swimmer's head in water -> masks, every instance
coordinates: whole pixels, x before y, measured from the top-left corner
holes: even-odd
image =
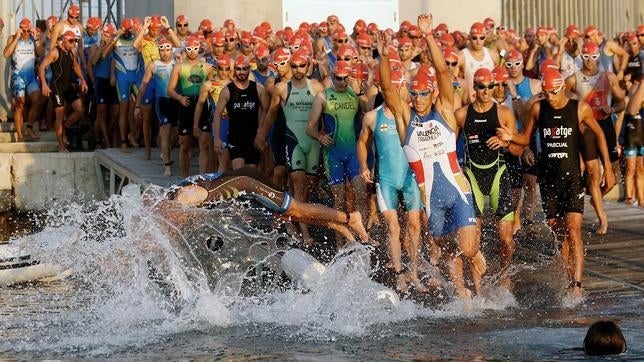
[[[190,185],[179,188],[174,194],[173,199],[178,202],[187,205],[192,206],[196,206],[201,204],[207,199],[208,195],[208,191],[204,188],[200,186],[194,185]]]

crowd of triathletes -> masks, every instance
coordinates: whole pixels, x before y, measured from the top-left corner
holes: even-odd
[[[70,148],[65,130],[78,124],[88,124],[98,148],[119,147],[124,153],[143,146],[145,160],[152,159],[152,145],[159,147],[165,176],[173,173],[172,149],[179,144],[179,173],[189,177],[191,156],[199,157],[199,174],[254,166],[268,175],[274,183],[303,202],[325,177],[337,209],[361,211],[368,229],[382,219],[388,227],[390,267],[398,276],[398,287],[428,288],[418,275],[421,245],[431,245],[431,263],[439,264],[442,254],[450,255],[448,269],[461,297],[469,294],[462,283],[462,256],[471,262],[475,291],[487,266],[478,246],[481,216],[487,196],[497,220],[503,262],[501,281],[510,285],[506,272],[511,262],[516,232],[534,219],[541,143],[536,134],[525,146],[507,134],[523,131],[533,105],[564,90],[571,97],[587,102],[602,130],[610,160],[604,159],[600,145],[587,130],[579,147],[587,174],[586,187],[599,218],[599,233],[607,233],[608,223],[601,196],[610,189],[602,170],[616,173],[620,159],[624,162],[625,203],[644,205],[643,129],[641,123],[644,87],[640,87],[644,41],[644,25],[610,38],[591,25],[582,30],[573,24],[560,36],[555,29],[543,26],[525,29],[522,35],[489,19],[472,24],[468,32],[460,32],[421,16],[417,24],[403,20],[398,30],[379,29],[377,24],[358,20],[349,30],[332,14],[324,21],[276,30],[266,21],[251,29],[239,29],[231,19],[218,26],[203,18],[198,24],[179,14],[172,25],[165,16],[123,19],[120,24],[102,23],[99,17],[90,17],[83,27],[79,6],[70,5],[66,18],[49,17],[41,30],[25,17],[5,45],[4,56],[11,59],[13,117],[19,141],[40,138],[39,132],[54,129],[61,153]],[[418,133],[418,142],[439,142],[442,125],[461,130],[457,150],[450,150],[447,138],[448,149],[403,147],[411,141],[400,132],[400,118],[417,127],[425,121],[423,109],[437,110],[435,117],[449,118]],[[429,199],[443,190],[441,184],[452,184],[475,213],[469,214],[455,206],[430,218]],[[455,232],[468,233],[460,227],[474,224],[474,244],[459,240],[452,248],[420,236],[432,234],[436,239]],[[439,171],[429,172],[416,160],[435,157]],[[297,225],[304,242],[313,243],[305,224]],[[406,228],[399,227],[398,210],[405,210]],[[580,279],[568,271],[572,287],[581,287]],[[401,240],[410,261],[406,269],[402,260]],[[558,71],[558,75],[542,76],[549,69]],[[442,74],[448,75],[449,85],[441,84]],[[496,134],[498,128],[506,128],[507,132]],[[435,180],[449,174],[442,183]]]

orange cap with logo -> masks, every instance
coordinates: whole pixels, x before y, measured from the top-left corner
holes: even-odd
[[[492,72],[487,68],[480,68],[474,73],[473,82],[474,84],[485,83],[492,83],[494,82]]]
[[[79,17],[81,13],[81,10],[79,6],[75,4],[74,4],[70,6],[68,10],[68,16],[77,17]]]
[[[546,69],[543,73],[541,79],[542,85],[542,89],[546,91],[561,89],[564,84],[565,80],[561,74],[558,70],[550,69]]]
[[[492,70],[492,74],[493,80],[497,83],[501,83],[505,82],[509,80],[509,74],[507,70],[504,66],[497,66]]]
[[[273,61],[278,63],[289,60],[291,56],[290,50],[288,48],[280,47],[275,50],[273,54]]]
[[[342,60],[340,60],[336,62],[336,66],[334,70],[334,74],[340,76],[346,76],[350,75],[352,71],[352,67],[350,63]]]
[[[599,54],[599,47],[596,43],[592,41],[589,41],[585,43],[584,44],[581,51],[582,54],[589,54],[587,55]]]
[[[24,18],[20,21],[19,26],[19,28],[23,30],[29,30],[31,27],[31,22],[28,18]]]

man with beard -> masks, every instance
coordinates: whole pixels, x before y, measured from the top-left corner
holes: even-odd
[[[178,122],[180,142],[180,169],[182,177],[188,177],[189,173],[190,159],[190,149],[192,144],[193,132],[193,125],[195,110],[201,86],[206,79],[207,72],[211,70],[211,66],[199,59],[200,41],[197,37],[190,37],[186,42],[185,50],[186,52],[186,59],[182,62],[174,65],[168,84],[167,91],[169,97],[179,102]],[[207,117],[201,117],[199,126],[205,126],[207,131],[210,127],[210,123]]]
[[[238,55],[234,62],[234,73],[233,80],[222,91],[219,97],[214,120],[214,147],[216,152],[223,152],[224,146],[220,136],[221,119],[224,107],[227,111],[229,118],[229,126],[228,145],[233,169],[238,169],[246,166],[257,167],[259,163],[259,152],[254,146],[253,142],[258,129],[259,120],[267,108],[267,102],[263,86],[249,79],[250,69],[249,60],[242,55]]]
[[[273,78],[277,75],[274,70],[270,69],[269,66],[271,59],[269,50],[266,45],[260,44],[257,48],[255,52],[255,56],[257,68],[252,71],[252,75],[255,81],[265,86],[268,79]]]
[[[291,56],[290,65],[293,75],[290,80],[276,84],[271,99],[267,114],[255,139],[255,143],[262,152],[267,151],[266,137],[277,116],[278,108],[282,108],[286,121],[286,129],[285,136],[287,163],[289,167],[290,177],[293,184],[294,196],[297,200],[308,202],[308,189],[315,180],[318,170],[320,147],[319,142],[306,134],[307,125],[315,97],[319,93],[324,91],[322,84],[314,80],[309,80],[306,76],[309,63],[309,58],[304,50],[299,50]],[[300,227],[304,242],[312,243],[307,226],[301,223]]]

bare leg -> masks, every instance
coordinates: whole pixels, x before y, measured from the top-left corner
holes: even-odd
[[[65,106],[59,107],[54,107],[55,117],[55,131],[57,139],[59,146],[59,152],[68,152],[64,138],[64,132],[63,121],[65,110]]]
[[[644,208],[644,157],[639,155],[636,159],[636,174],[635,179],[636,189],[636,193],[639,205],[640,208]]]
[[[635,186],[636,165],[637,157],[625,157],[626,165],[626,170],[624,176],[625,200],[625,204],[632,204],[636,201],[635,194],[636,184]]]
[[[593,206],[599,219],[600,225],[596,233],[599,234],[605,234],[608,227],[607,217],[604,209],[601,188],[601,173],[599,161],[598,159],[585,161],[586,169],[589,176],[588,186],[592,201]]]
[[[16,131],[16,138],[17,142],[24,142],[22,127],[23,129],[23,117],[26,100],[24,96],[22,97],[16,97],[13,103],[14,112],[14,116],[13,118]]]
[[[127,144],[128,136],[128,120],[129,102],[126,98],[126,100],[120,102],[119,107],[119,125],[120,147],[121,151],[126,152],[132,152],[128,148],[128,142]]]
[[[293,194],[294,198],[303,202],[308,202],[308,186],[307,188],[308,180],[306,174],[302,169],[297,171],[291,172],[290,176],[293,186]],[[310,235],[308,230],[308,226],[304,223],[299,223],[299,226],[303,241],[308,245],[312,245],[314,242]]]
[[[154,112],[153,111],[153,106],[150,104],[146,105],[141,105],[142,124],[142,128],[144,140],[144,147],[145,147],[143,160],[149,160],[151,157],[152,130],[151,124]],[[138,133],[136,136],[138,137]]]
[[[35,130],[34,132],[33,126],[38,116],[39,116],[43,101],[43,98],[40,91],[33,91],[29,96],[31,105],[28,111],[27,115],[27,119],[26,132],[29,137],[34,140],[39,140],[40,136]]]
[[[397,282],[396,289],[403,292],[407,288],[405,275],[402,270],[401,256],[400,229],[397,211],[395,210],[387,210],[381,213],[388,227],[389,241],[388,245],[389,247],[389,254],[393,268],[397,275]]]
[[[180,136],[180,147],[179,158],[181,177],[189,177],[190,161],[190,150],[192,142],[192,135],[186,135],[184,136]]]
[[[501,284],[505,286],[509,289],[511,283],[508,275],[508,271],[511,264],[513,255],[515,250],[515,243],[512,232],[513,230],[514,221],[506,220],[499,220],[497,226],[499,235],[502,246],[502,251],[503,265],[501,275]]]
[[[203,174],[204,173],[208,172],[210,163],[211,163],[210,158],[210,152],[212,148],[212,134],[205,132],[201,132],[199,139],[199,172]]]
[[[570,262],[571,260],[572,276],[571,283],[573,283],[572,288],[572,294],[575,300],[581,300],[582,296],[582,289],[581,284],[583,276],[584,266],[584,253],[583,242],[581,236],[581,226],[583,219],[583,213],[566,213],[565,219],[567,234],[564,243],[569,244],[571,255]]]
[[[427,288],[421,283],[418,275],[418,271],[420,267],[420,259],[419,255],[420,249],[420,211],[409,211],[407,214],[407,234],[409,241],[407,251],[409,255],[411,263],[411,269],[409,273],[409,278],[416,289],[420,292],[426,292]]]

